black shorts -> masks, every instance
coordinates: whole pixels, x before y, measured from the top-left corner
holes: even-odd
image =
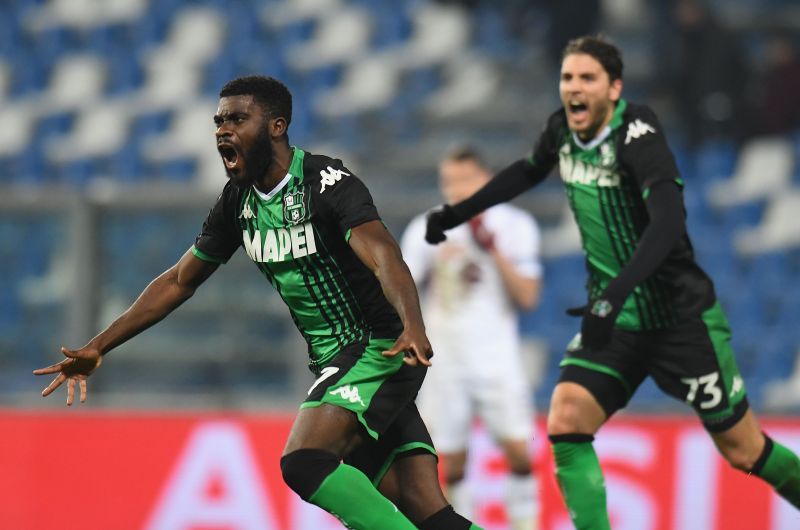
[[[414,452],[424,452],[436,455],[432,440],[415,404],[411,402],[405,407],[383,435],[376,441],[368,441],[360,446],[344,459],[344,462],[359,469],[378,487],[382,479],[397,457]]]
[[[656,384],[667,394],[692,406],[708,430],[714,432],[724,431],[736,424],[748,409],[745,387],[730,345],[731,331],[720,305],[716,303],[699,316],[664,330],[634,332],[615,329],[610,344],[601,350],[586,350],[573,340],[561,363],[560,382],[575,382],[587,388],[602,406],[609,417],[617,410],[624,407],[647,376],[652,376]]]
[[[436,455],[431,438],[420,416],[414,401],[423,381],[428,368],[422,365],[411,366],[404,363],[402,354],[387,358],[380,353],[394,345],[394,339],[372,339],[368,342],[353,344],[346,347],[321,368],[319,376],[309,390],[308,396],[300,408],[314,407],[326,403],[341,407],[353,412],[372,439],[363,444],[347,457],[344,461],[361,470],[377,485],[394,460],[398,455],[409,451],[422,450]]]

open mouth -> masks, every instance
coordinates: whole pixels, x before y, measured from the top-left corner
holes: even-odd
[[[568,108],[569,112],[573,115],[581,115],[584,113],[588,112],[588,108],[586,104],[582,102],[578,101],[570,101],[568,104]]]
[[[240,158],[238,152],[234,146],[230,144],[218,144],[218,150],[223,160],[226,169],[230,170],[234,170],[238,165]]]

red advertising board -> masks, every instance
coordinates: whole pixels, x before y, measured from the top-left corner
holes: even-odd
[[[292,418],[282,415],[88,413],[72,410],[48,413],[0,412],[0,530],[333,530],[342,526],[322,511],[299,500],[280,480],[279,458]],[[800,530],[800,516],[758,479],[729,469],[697,422],[690,418],[662,418],[619,416],[602,430],[595,443],[605,472],[613,529],[617,530]],[[503,503],[504,461],[480,427],[476,427],[468,473],[479,500],[475,519],[487,530],[507,528]],[[543,530],[571,530],[552,472],[552,461],[541,425],[537,425],[535,445]],[[764,422],[765,429],[795,451],[800,451],[800,420],[774,419]]]

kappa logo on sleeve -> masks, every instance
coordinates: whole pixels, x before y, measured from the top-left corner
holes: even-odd
[[[327,169],[320,170],[321,180],[321,186],[320,193],[324,192],[327,186],[331,187],[341,180],[342,176],[349,176],[350,174],[342,170],[333,169],[331,166],[327,166]]]
[[[632,139],[637,139],[642,136],[648,133],[656,133],[655,129],[649,124],[644,122],[639,119],[634,120],[636,121],[630,123],[627,132],[625,142],[626,145],[630,143]]]

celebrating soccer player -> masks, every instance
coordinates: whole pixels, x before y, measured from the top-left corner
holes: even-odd
[[[509,200],[542,181],[557,163],[580,232],[589,275],[587,306],[571,313],[582,316],[581,331],[567,347],[558,384],[553,391],[547,425],[555,460],[557,478],[574,524],[579,530],[609,530],[604,479],[592,443],[595,432],[618,410],[624,408],[639,385],[650,375],[664,392],[693,406],[723,457],[736,468],[764,479],[785,499],[800,509],[800,460],[793,452],[764,434],[747,402],[746,391],[730,345],[730,327],[714,293],[713,283],[696,262],[686,230],[681,178],[660,124],[651,108],[621,99],[623,65],[619,49],[600,37],[583,37],[569,42],[563,52],[559,88],[563,107],[551,115],[531,155],[508,166],[469,199],[444,207],[428,216],[425,239],[434,244],[445,240],[445,232],[492,206]]]
[[[292,116],[292,97],[286,86],[274,79],[258,75],[234,79],[223,87],[215,117],[217,146],[229,179],[193,245],[174,266],[153,281],[127,311],[80,350],[61,349],[67,359],[33,373],[58,375],[43,392],[46,397],[67,380],[67,405],[74,401],[75,384],[79,385],[81,402],[86,399],[86,381],[108,352],[159,321],[193,295],[196,289],[241,247],[280,294],[308,345],[311,369],[317,377],[294,423],[280,463],[285,482],[302,498],[330,512],[350,528],[365,530],[464,530],[479,528],[454,512],[445,499],[438,483],[434,446],[413,402],[430,364],[431,349],[421,317],[416,289],[397,245],[381,221],[366,186],[340,161],[290,146],[287,132]]]

